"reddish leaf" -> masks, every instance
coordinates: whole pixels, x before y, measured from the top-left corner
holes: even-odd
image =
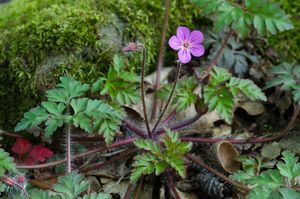
[[[48,148],[43,146],[45,145],[43,144],[38,144],[40,145],[36,145],[31,151],[29,156],[33,158],[35,158],[33,159],[39,162],[43,162],[48,158],[52,156],[53,156],[53,152]]]
[[[22,138],[17,138],[17,140],[16,141],[12,147],[12,151],[16,154],[18,154],[20,158],[24,155],[24,154],[29,153],[30,149],[31,151],[32,146],[31,142],[26,139]]]
[[[24,161],[23,159],[22,164],[27,165],[32,165],[36,164],[36,160],[31,156],[28,156]]]

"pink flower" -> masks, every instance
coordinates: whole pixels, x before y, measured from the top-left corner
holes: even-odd
[[[187,27],[181,26],[177,28],[177,31],[176,36],[174,35],[170,38],[168,43],[171,48],[175,50],[179,50],[178,55],[179,59],[183,64],[188,63],[191,59],[191,54],[196,57],[199,57],[203,55],[205,51],[204,46],[200,43],[203,41],[204,37],[201,31],[197,30],[195,30],[191,32],[190,31]]]

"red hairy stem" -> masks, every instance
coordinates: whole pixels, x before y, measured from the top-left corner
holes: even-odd
[[[224,37],[221,43],[221,45],[219,49],[209,64],[206,71],[207,71],[208,74],[209,72],[213,67],[216,63],[219,58],[223,52],[226,45],[228,41],[228,40],[232,34],[233,32],[232,28],[229,33]]]
[[[196,121],[203,115],[207,112],[207,109],[203,110],[205,111],[197,111],[197,114],[193,117],[189,119],[172,125],[166,127],[169,128],[172,130],[177,130],[179,129],[187,126],[190,125]],[[165,129],[161,129],[163,128],[157,130],[158,135],[165,133]]]
[[[156,70],[156,80],[154,90],[155,88],[155,94],[158,89],[159,89],[160,85],[160,79],[162,64],[163,66],[164,49],[166,37],[167,27],[168,29],[169,12],[170,2],[169,0],[165,0],[165,10],[164,15],[163,24],[161,32],[161,37],[159,50],[158,54],[158,58]],[[158,102],[158,98],[155,97],[153,101],[151,117],[151,121],[153,121],[156,115],[157,108]]]
[[[90,171],[93,170],[98,169],[105,166],[110,164],[118,160],[120,160],[124,158],[128,157],[132,155],[140,149],[134,148],[133,149],[129,149],[123,152],[118,154],[119,155],[116,155],[110,159],[106,161],[96,164],[86,168],[79,169],[79,171],[84,172]]]
[[[138,180],[138,185],[135,191],[134,195],[134,199],[140,199],[141,197],[140,198],[140,194],[142,187],[142,186],[144,182],[144,176],[140,176],[142,177]]]
[[[254,143],[252,144],[259,143],[272,142],[278,140],[282,137],[287,134],[294,124],[299,114],[300,108],[299,106],[296,106],[290,121],[289,122],[286,128],[281,133],[277,135],[272,137],[260,138],[239,139],[231,139],[213,138],[207,138],[189,137],[184,137],[180,139],[183,141],[199,142],[206,143],[214,143],[223,141],[227,141],[236,144],[245,144]]]
[[[129,120],[128,119],[124,119],[122,120],[125,126],[126,125],[128,128],[129,129],[136,134],[144,138],[146,138],[146,132],[142,129],[138,127]]]
[[[218,177],[235,186],[241,189],[242,190],[246,191],[250,191],[250,189],[234,181],[228,177],[218,172],[204,163],[202,160],[196,157],[191,154],[188,153],[184,156],[188,159],[204,168]]]
[[[176,199],[181,199],[176,189],[170,174],[169,173],[169,172],[166,173],[168,185],[169,187],[172,191]]]
[[[146,55],[146,50],[144,46],[142,46],[142,54],[143,54],[141,70],[141,91],[140,89],[141,93],[141,97],[143,109],[145,123],[146,125],[148,136],[151,137],[151,132],[149,124],[149,122],[147,114],[147,110],[145,100],[145,94],[144,85],[145,71]]]
[[[161,127],[162,125],[162,127],[167,125],[169,122],[173,120],[177,113],[176,109],[174,109],[169,115],[160,125]]]
[[[131,194],[132,195],[133,186],[130,182],[127,188],[126,195],[125,193],[124,199],[130,199]]]
[[[66,149],[67,168],[67,173],[70,173],[72,169],[71,166],[71,126],[69,123],[67,126],[66,139],[67,143],[66,147],[67,151]]]
[[[180,61],[177,66],[176,75],[175,81],[173,85],[173,87],[166,104],[165,105],[162,112],[161,113],[159,117],[152,130],[152,133],[155,132],[156,129],[165,113],[171,101],[176,88],[176,87],[180,74],[181,67],[182,65]]]
[[[104,141],[104,139],[102,135],[89,136],[85,135],[76,135],[72,134],[71,137],[72,140],[82,142],[86,142],[84,141],[91,142],[95,142]]]
[[[130,144],[134,142],[136,138],[132,138],[128,139],[116,142],[110,145],[109,145],[99,148],[94,149],[77,155],[72,156],[72,160],[81,158],[95,153],[103,151],[109,149],[114,148],[119,146],[124,145]],[[51,167],[61,164],[65,163],[67,160],[68,159],[63,159],[61,160],[60,160],[48,163],[35,165],[17,165],[16,168],[19,169],[37,169]]]

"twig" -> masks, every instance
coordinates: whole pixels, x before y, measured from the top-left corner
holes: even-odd
[[[81,158],[99,152],[109,149],[117,147],[123,145],[132,144],[130,143],[134,142],[135,138],[131,138],[129,139],[123,140],[103,147],[94,149],[77,155],[71,157],[72,160]],[[19,169],[37,169],[51,167],[61,164],[65,163],[67,160],[68,159],[63,159],[61,160],[60,160],[48,163],[36,165],[17,165],[16,168]]]
[[[185,157],[199,165],[215,175],[220,178],[237,187],[245,191],[250,191],[250,189],[236,182],[224,175],[218,172],[204,163],[203,161],[198,158],[195,157],[191,154],[187,153],[185,156]]]
[[[40,188],[41,189],[54,191],[54,189],[52,188],[53,187],[47,184],[43,181],[42,181],[35,179],[30,179],[30,183],[36,187]]]
[[[23,138],[23,136],[18,134],[8,132],[0,129],[0,134],[3,135],[11,137],[19,138]]]
[[[159,50],[158,54],[158,58],[156,70],[156,80],[154,90],[155,88],[155,94],[158,89],[159,89],[160,85],[160,80],[161,70],[163,63],[164,49],[166,37],[167,27],[168,29],[169,11],[170,4],[169,0],[165,0],[165,10],[164,15],[163,24],[161,32],[161,37]],[[155,97],[153,101],[151,117],[151,121],[153,121],[156,115],[158,100],[159,99]]]
[[[219,58],[223,52],[226,45],[228,41],[228,40],[232,34],[233,32],[232,28],[229,33],[224,37],[221,43],[221,45],[219,49],[209,64],[207,68],[207,72],[209,75],[209,72],[213,67],[216,63]]]
[[[176,88],[176,87],[180,74],[181,67],[182,65],[180,61],[177,66],[176,75],[175,81],[173,85],[173,87],[166,104],[165,105],[162,112],[161,113],[159,117],[152,130],[152,133],[155,132],[156,129],[165,113],[171,101]]]
[[[149,124],[149,122],[147,114],[147,110],[145,100],[144,82],[145,72],[146,53],[146,50],[144,46],[142,46],[142,54],[143,54],[141,70],[141,95],[143,110],[145,123],[146,125],[148,136],[151,137],[151,132]]]

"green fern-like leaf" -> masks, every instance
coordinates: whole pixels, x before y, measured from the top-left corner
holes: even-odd
[[[167,136],[161,140],[165,144],[162,146],[158,143],[151,140],[138,140],[134,142],[137,147],[146,151],[145,153],[137,155],[133,164],[134,168],[132,172],[131,179],[132,182],[136,182],[141,175],[150,174],[154,173],[158,175],[165,171],[169,167],[175,170],[181,177],[185,177],[186,173],[185,165],[183,155],[189,151],[190,151],[192,147],[192,143],[184,142],[180,141],[178,133],[174,132],[167,128]]]
[[[50,137],[55,131],[56,130],[64,124],[64,122],[63,118],[55,116],[53,116],[45,122],[46,126],[45,131],[45,135],[46,137]]]
[[[294,89],[294,91],[292,93],[294,97],[294,101],[298,102],[299,105],[300,103],[300,85],[297,85],[293,87]]]
[[[212,85],[208,85],[205,87],[204,94],[204,102],[209,105],[208,106],[210,111],[216,110],[220,115],[227,123],[231,123],[233,112],[232,114],[234,103],[233,96],[228,88],[224,87],[218,88],[216,86]]]
[[[152,141],[153,140],[144,139],[141,139],[134,141],[135,146],[136,146],[141,149],[143,149],[147,151],[151,152],[155,154],[159,154],[160,152],[160,146],[159,144]]]
[[[61,77],[60,80],[61,82],[55,86],[57,87],[53,89],[47,91],[47,97],[49,101],[54,102],[59,102],[67,104],[74,98],[78,97],[83,96],[90,86],[87,84],[83,84],[82,82],[74,80],[73,78],[67,76],[65,77]]]
[[[207,14],[217,11],[222,4],[222,0],[213,0],[215,1],[207,0],[191,0],[191,2],[202,8],[203,8],[203,14]]]
[[[118,55],[114,55],[114,62],[113,67],[110,67],[108,72],[107,77],[101,77],[93,84],[92,89],[94,92],[99,91],[101,95],[106,95],[110,96],[111,100],[116,101],[122,105],[128,105],[136,102],[140,99],[139,92],[138,88],[136,83],[139,82],[139,76],[132,71],[128,71],[123,63],[121,57]]]
[[[89,133],[92,133],[93,129],[92,126],[92,122],[91,118],[88,117],[84,112],[80,112],[73,116],[73,123],[75,127],[79,127]]]
[[[220,85],[219,84],[229,80],[230,79],[232,75],[228,72],[228,70],[218,67],[214,67],[210,74],[210,84],[214,86]]]
[[[73,199],[78,198],[81,193],[87,190],[90,185],[90,182],[83,180],[84,178],[85,177],[81,174],[76,173],[78,172],[73,172],[63,176],[62,176],[58,178],[58,182],[54,185],[54,189],[55,191],[60,193],[61,194],[63,199]]]
[[[100,125],[99,132],[104,135],[102,136],[105,138],[105,142],[107,143],[111,143],[113,140],[114,136],[119,128],[120,121],[116,121],[109,119],[104,119],[103,121],[102,119],[102,124]]]
[[[99,193],[92,193],[83,195],[83,197],[79,197],[82,193],[86,192],[86,191],[90,185],[90,182],[83,180],[83,175],[79,174],[76,172],[72,172],[72,173],[62,176],[58,178],[58,182],[54,185],[54,191],[56,192],[51,192],[42,190],[34,189],[29,191],[28,193],[31,199],[111,199],[111,196],[109,194]],[[25,199],[25,197],[20,196],[20,198],[24,198]]]
[[[15,165],[13,161],[13,158],[9,157],[9,154],[6,152],[1,148],[0,149],[0,176],[3,176],[4,175],[6,171],[16,171],[16,169]]]
[[[130,180],[134,183],[137,182],[137,181],[142,175],[149,174],[153,173],[155,169],[155,164],[158,163],[157,157],[153,154],[149,153],[145,153],[142,155],[136,155],[134,158],[133,168],[134,168],[131,174]]]
[[[17,125],[15,128],[15,131],[20,131],[29,128],[34,127],[38,125],[47,120],[49,116],[45,109],[45,108],[38,106],[40,107],[37,107],[32,109],[28,112],[24,113],[24,117],[22,119]]]
[[[281,88],[282,89],[286,91],[291,90],[294,98],[294,101],[300,104],[300,84],[299,86],[300,78],[300,65],[293,63],[283,63],[279,65],[274,67],[270,70],[271,74],[275,76],[267,82],[265,88],[269,88],[275,86],[280,86]]]
[[[275,34],[282,31],[289,30],[293,28],[293,26],[287,16],[284,12],[280,7],[278,3],[271,3],[265,0],[247,0],[245,4],[246,9],[250,12],[254,14],[253,23],[259,34],[264,35],[268,31],[272,33],[273,34]]]
[[[76,99],[72,99],[70,104],[75,113],[70,117],[72,118],[71,122],[75,127],[79,127],[90,133],[94,132],[98,132],[104,136],[106,142],[109,143],[112,141],[114,136],[119,129],[119,126],[124,115],[124,113],[122,109],[113,108],[113,107],[103,101],[99,100],[94,100],[86,98],[80,98]]]
[[[233,77],[232,77],[227,85],[230,89],[232,94],[235,96],[240,92],[247,96],[250,100],[261,100],[266,101],[267,99],[265,95],[258,86],[253,83],[253,81],[249,80],[241,79]]]
[[[229,0],[218,0],[214,1],[206,0],[193,0],[192,2],[199,6],[199,7],[203,8],[203,14],[214,14],[216,19],[215,20],[215,27],[217,31],[221,30],[226,26],[230,26],[234,28],[238,33],[241,37],[245,37],[250,31],[252,24],[256,28],[259,34],[264,35],[268,32],[275,34],[282,31],[289,30],[293,28],[293,26],[288,17],[280,7],[278,3],[273,2],[265,0],[245,0],[244,6]]]
[[[295,177],[300,176],[300,163],[298,163],[298,157],[295,157],[295,154],[290,151],[285,151],[282,153],[283,157],[284,158],[282,158],[284,162],[279,162],[277,165],[277,167],[280,172],[280,174],[284,176],[290,178],[288,179],[293,180]]]
[[[219,67],[215,67],[211,72],[209,83],[204,88],[204,102],[207,104],[210,111],[216,110],[221,117],[228,123],[231,123],[232,119],[234,103],[233,99],[238,93],[242,93],[252,100],[266,100],[266,97],[259,87],[258,87],[250,80],[245,80],[233,77],[231,75],[227,70]]]
[[[279,187],[283,185],[283,179],[278,170],[274,170],[270,169],[268,170],[263,172],[258,176],[256,176],[248,180],[249,183],[251,184],[255,184],[259,186],[264,186],[266,185],[274,189],[275,188]]]
[[[99,194],[95,193],[90,193],[92,194],[85,194],[82,198],[80,197],[79,199],[109,199],[113,198],[108,194],[100,193]]]

